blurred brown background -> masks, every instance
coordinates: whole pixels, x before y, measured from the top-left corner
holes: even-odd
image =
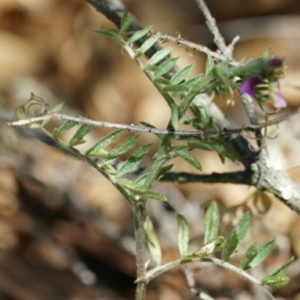
[[[168,107],[140,70],[113,41],[94,33],[93,29],[114,27],[107,19],[81,0],[0,0],[0,103],[1,107],[0,156],[0,299],[32,300],[43,299],[134,299],[135,268],[132,212],[128,204],[107,181],[85,164],[6,126],[3,122],[13,116],[14,109],[25,102],[32,92],[53,106],[65,100],[65,112],[72,114],[82,113],[94,119],[127,124],[146,121],[163,129],[169,118]],[[248,233],[245,247],[255,241],[261,245],[276,235],[276,248],[263,265],[251,271],[258,279],[273,271],[293,254],[297,262],[288,270],[292,280],[288,287],[273,292],[280,299],[300,300],[300,271],[299,262],[300,250],[299,217],[269,195],[258,193],[247,187],[217,184],[213,185],[196,184],[178,185],[159,183],[154,188],[166,194],[172,207],[186,217],[191,227],[194,248],[199,246],[203,233],[203,205],[212,198],[219,200],[223,218],[222,234],[227,234],[243,211],[250,209],[253,213],[251,228]],[[241,38],[234,51],[235,59],[257,57],[268,47],[286,59],[286,81],[299,85],[300,53],[300,6],[298,0],[230,0],[211,0],[207,3],[218,22],[228,44],[238,34]],[[154,30],[173,35],[178,31],[186,39],[215,49],[201,13],[192,0],[125,0],[124,4],[143,26],[152,25]],[[234,274],[213,266],[194,266],[196,285],[216,299],[267,299],[265,295]],[[299,117],[295,116],[280,127],[280,135],[276,140],[267,142],[275,164],[281,164],[283,171],[289,171],[294,180],[299,179]],[[162,242],[164,262],[177,258],[175,213],[164,208],[163,204],[151,201],[148,208]],[[150,284],[147,299],[198,299],[191,295],[182,270],[178,269],[155,280]],[[205,173],[241,168],[228,162],[223,166],[215,154],[197,153]],[[206,56],[199,53],[190,54],[181,46],[163,44],[175,48],[174,55],[180,54],[180,67],[195,60],[194,73],[202,72]],[[226,108],[226,99],[218,99],[218,104],[237,126],[247,122],[242,106],[237,102],[233,108]],[[282,88],[289,105],[288,112],[300,105],[299,90]],[[88,147],[109,130],[96,130],[82,148]],[[157,142],[153,136],[146,134],[141,136],[139,144]],[[190,167],[177,160],[174,170],[193,171]],[[150,156],[143,164],[148,165],[152,162]]]

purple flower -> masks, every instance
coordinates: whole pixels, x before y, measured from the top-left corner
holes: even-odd
[[[241,94],[247,94],[252,97],[255,97],[257,93],[256,90],[256,86],[263,83],[267,81],[269,82],[269,95],[272,100],[275,107],[278,108],[283,108],[287,106],[286,101],[281,93],[278,78],[280,77],[283,64],[282,58],[275,57],[267,61],[265,69],[261,73],[248,78],[243,81],[240,86],[240,90]]]
[[[240,86],[240,92],[243,94],[247,94],[253,97],[255,97],[256,92],[255,89],[256,85],[261,84],[263,80],[261,76],[253,76],[255,77],[251,77],[243,81],[241,85]]]

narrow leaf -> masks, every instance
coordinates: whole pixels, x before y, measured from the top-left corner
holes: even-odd
[[[123,14],[121,21],[121,26],[120,33],[121,35],[125,33],[129,27],[132,22],[132,19],[129,15],[127,11]]]
[[[150,149],[152,145],[153,144],[148,144],[141,147],[134,151],[132,155],[127,159],[117,172],[117,176],[121,176],[127,173],[134,171],[138,166],[144,157],[148,152]]]
[[[264,278],[261,282],[262,285],[267,285],[276,288],[281,288],[285,286],[290,282],[290,278],[286,276],[282,276],[278,275],[276,276],[268,276]]]
[[[202,74],[198,74],[200,75],[197,75],[187,80],[182,84],[184,85],[189,89],[191,88],[195,85],[199,83],[203,79],[203,75]]]
[[[176,57],[168,59],[158,66],[158,68],[155,72],[154,74],[154,78],[156,78],[164,75],[170,71],[175,65],[179,57]]]
[[[135,58],[139,58],[141,56],[150,48],[158,41],[161,35],[158,33],[154,35],[147,39],[137,51],[134,57]]]
[[[188,151],[180,150],[181,151],[176,151],[176,155],[177,155],[186,161],[197,169],[201,171],[202,169],[201,165],[197,159],[189,152]]]
[[[161,178],[167,173],[171,170],[174,165],[172,164],[170,165],[169,165],[162,167],[159,171],[157,175],[156,180],[159,180]]]
[[[216,201],[212,201],[209,206],[205,215],[204,224],[205,231],[204,234],[204,244],[206,244],[216,238],[218,233],[219,221],[220,218],[218,206]]]
[[[54,130],[53,136],[54,138],[58,138],[60,135],[66,132],[77,125],[78,123],[74,121],[67,121],[61,125],[58,129],[56,127]]]
[[[246,252],[243,256],[240,263],[240,267],[244,270],[251,268],[249,265],[251,262],[256,256],[258,252],[258,246],[255,242],[254,244],[250,245]]]
[[[140,122],[142,125],[148,128],[157,129],[156,127],[151,124],[150,124],[146,122],[142,122],[144,121]],[[160,139],[162,139],[164,136],[161,134],[154,134]]]
[[[177,85],[171,84],[170,85],[166,85],[162,90],[165,92],[183,92],[187,90],[187,89],[184,85],[180,85],[176,84]]]
[[[275,238],[273,238],[273,239],[265,244],[259,249],[257,254],[255,258],[249,263],[249,267],[252,268],[260,263],[268,256],[271,251],[273,247],[275,242]]]
[[[154,192],[150,190],[147,190],[141,194],[144,198],[147,198],[161,201],[166,202],[168,200],[166,196],[162,194],[155,192]]]
[[[179,251],[181,256],[185,256],[187,254],[189,239],[189,228],[186,220],[182,215],[178,214],[177,217],[177,240]]]
[[[224,143],[220,138],[215,137],[211,137],[210,140],[210,144],[216,152],[220,155],[228,157],[231,160],[236,163],[238,163],[238,160],[236,155],[229,146]]]
[[[154,192],[150,190],[146,189],[139,184],[136,183],[131,181],[131,180],[124,178],[118,178],[116,182],[123,187],[134,193],[135,195],[140,196],[144,198],[149,198],[162,201],[167,201],[167,197],[159,193]]]
[[[229,236],[224,245],[222,252],[222,260],[227,261],[233,256],[238,245],[238,235],[236,231],[237,230],[234,230],[230,232]]]
[[[134,136],[130,137],[117,146],[112,150],[111,150],[109,154],[109,158],[114,158],[118,157],[123,154],[127,152],[134,147],[139,137],[139,135]]]
[[[163,92],[162,94],[164,98],[169,106],[171,110],[171,122],[174,129],[177,129],[178,127],[178,114],[179,116],[178,108],[177,104],[175,102],[169,94]]]
[[[120,37],[119,30],[115,29],[97,29],[92,31],[102,35],[107,36],[114,39],[117,43],[123,46],[125,44],[124,40]]]
[[[136,32],[128,39],[127,44],[129,44],[133,43],[148,34],[148,33],[151,29],[151,26],[147,27],[146,27],[141,30]]]
[[[154,83],[161,85],[165,85],[169,84],[169,80],[163,77],[155,77],[153,80]]]
[[[48,111],[49,115],[51,113],[56,113],[60,111],[61,111],[62,107],[63,109],[64,103],[64,102],[61,103],[55,106]]]
[[[69,146],[72,147],[83,143],[86,141],[82,138],[86,135],[92,130],[92,126],[85,124],[78,129],[69,142]]]
[[[144,68],[144,70],[148,70],[149,66],[157,64],[159,62],[169,55],[172,50],[173,49],[169,47],[161,50],[156,53],[149,59]]]
[[[105,136],[100,139],[89,149],[88,148],[87,152],[84,154],[90,156],[95,156],[106,157],[104,153],[107,153],[107,151],[104,151],[104,148],[108,146],[117,140],[123,132],[123,130],[117,130]]]
[[[211,151],[214,149],[208,144],[210,143],[199,141],[192,141],[194,142],[189,142],[188,145],[191,149],[199,149],[207,151]]]
[[[159,265],[161,264],[162,254],[161,248],[156,234],[154,229],[153,224],[149,217],[147,215],[147,217],[144,224],[144,229],[146,234],[147,240],[148,248],[153,258],[157,265]]]
[[[192,63],[182,69],[173,76],[170,81],[171,84],[174,85],[181,83],[186,77],[193,67],[194,65],[194,63]]]
[[[294,257],[291,257],[290,259],[279,268],[271,274],[268,276],[275,276],[282,275],[285,271],[291,264],[294,260]]]
[[[237,231],[239,243],[237,249],[238,251],[238,249],[241,245],[244,240],[249,226],[250,220],[250,213],[248,212],[246,212],[240,219],[238,222],[238,223],[235,228],[236,232]]]
[[[207,54],[207,58],[206,63],[205,72],[206,76],[213,68],[215,64],[211,55],[209,54]]]

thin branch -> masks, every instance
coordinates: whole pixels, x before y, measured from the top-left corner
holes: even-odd
[[[212,51],[208,47],[191,42],[182,38],[178,32],[176,37],[174,37],[170,35],[161,33],[161,32],[152,31],[151,34],[159,33],[161,36],[160,42],[165,43],[170,42],[174,42],[178,44],[178,45],[182,45],[192,50],[199,51],[197,52],[202,52],[213,57],[214,58],[219,60],[222,61],[226,60],[228,58],[226,56],[220,53]],[[234,62],[233,65],[238,65],[237,62]]]
[[[54,119],[58,120],[71,121],[77,122],[79,126],[84,124],[89,125],[96,127],[127,130],[131,132],[148,133],[160,135],[165,135],[183,137],[196,137],[219,136],[231,136],[235,134],[241,134],[247,132],[253,132],[254,130],[261,129],[267,126],[277,124],[280,120],[271,121],[267,123],[261,123],[255,126],[244,126],[241,128],[225,128],[214,130],[216,129],[200,130],[176,130],[160,129],[142,126],[138,126],[133,124],[130,125],[117,123],[107,122],[94,120],[83,117],[78,117],[57,113],[51,113],[44,115],[16,121],[8,122],[7,123],[8,126],[23,126],[50,120]]]
[[[212,16],[208,8],[203,0],[195,0],[196,3],[201,10],[205,17],[207,26],[213,35],[214,37],[214,41],[217,46],[225,56],[229,58],[229,57],[233,56],[230,48],[226,46],[224,39],[219,30],[217,26],[216,21]]]
[[[159,181],[168,181],[182,183],[202,182],[205,183],[226,183],[243,184],[250,185],[252,184],[251,179],[251,171],[247,170],[245,171],[232,172],[224,173],[198,174],[194,174],[182,172],[169,172],[162,177]]]

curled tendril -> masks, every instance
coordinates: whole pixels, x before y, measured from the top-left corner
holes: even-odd
[[[268,135],[268,126],[269,118],[270,114],[266,113],[265,116],[265,122],[261,128],[265,129],[264,130],[263,136],[267,139],[272,140],[277,138],[279,134],[279,126],[276,124],[275,124],[277,132],[276,132],[275,136]]]
[[[248,147],[252,152],[260,152],[263,148],[265,145],[264,140],[265,136],[263,135],[260,137],[254,136],[254,137],[249,135],[246,130],[246,126],[247,125],[243,124],[241,134],[246,138],[258,141],[262,141],[261,146],[257,147],[259,148],[254,148],[249,142]],[[261,127],[256,127],[259,128]]]
[[[259,105],[261,109],[265,114],[265,116],[268,115],[266,116],[271,116],[277,114],[281,109],[282,108],[277,108],[274,112],[270,112],[266,111],[264,106],[260,105]]]
[[[275,124],[277,131],[275,135],[275,136],[268,135],[268,126],[269,114],[265,114],[265,120],[264,124],[260,125],[252,125],[250,126],[254,129],[264,129],[264,130],[261,137],[253,136],[252,136],[247,133],[246,126],[245,124],[242,125],[242,129],[241,134],[246,138],[258,141],[262,141],[261,147],[255,148],[250,144],[248,144],[249,149],[254,152],[258,152],[262,150],[265,145],[264,140],[265,139],[273,140],[277,138],[279,134],[279,126],[276,124]]]
[[[256,148],[254,147],[250,144],[248,144],[248,148],[253,152],[259,152],[264,148],[265,144],[263,143],[262,142],[261,146],[260,146]]]
[[[15,113],[16,117],[20,120],[20,115],[24,115],[28,118],[30,118],[33,116],[39,116],[45,114],[49,105],[40,97],[37,96],[32,93],[31,92],[31,97],[22,105],[16,108]]]

